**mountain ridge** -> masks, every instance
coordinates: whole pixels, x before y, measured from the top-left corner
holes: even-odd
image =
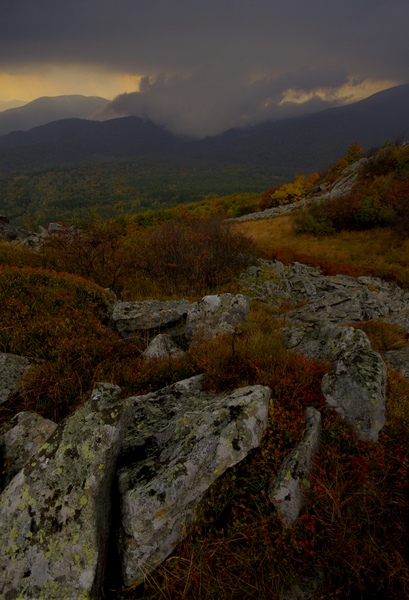
[[[4,110],[0,114],[0,135],[4,135],[13,131],[26,131],[38,126],[44,125],[52,121],[72,117],[92,119],[93,114],[107,104],[110,100],[97,96],[87,96],[75,94],[73,95],[51,96],[44,96],[36,99],[21,106]]]
[[[357,141],[366,149],[403,136],[409,131],[409,84],[389,89],[350,105],[326,109],[317,113],[279,121],[270,121],[242,129],[238,128],[228,130],[216,136],[197,139],[179,136],[148,120],[137,117],[122,117],[101,122],[75,118],[56,120],[29,130],[10,132],[0,137],[0,170],[39,168],[99,160],[110,160],[148,156],[221,165],[272,166],[277,169],[305,173],[324,168],[341,156],[352,142]]]

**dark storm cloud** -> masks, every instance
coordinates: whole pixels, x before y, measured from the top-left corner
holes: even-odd
[[[286,90],[293,88],[309,93],[319,88],[327,88],[329,96],[353,77],[357,83],[367,79],[409,82],[409,37],[406,32],[409,19],[409,2],[405,0],[280,0],[72,0],[65,2],[46,0],[0,0],[3,5],[0,23],[0,70],[9,71],[24,66],[78,64],[103,65],[108,69],[145,76],[140,92],[119,97],[110,108],[110,114],[141,114],[160,121],[175,130],[203,135],[233,126],[318,108],[324,104],[318,96],[312,97],[307,105],[279,104]]]

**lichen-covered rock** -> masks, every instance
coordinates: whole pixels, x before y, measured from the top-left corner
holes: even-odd
[[[148,359],[159,360],[183,355],[183,351],[180,347],[175,344],[170,336],[166,334],[159,334],[150,342],[146,350],[143,352],[142,357]]]
[[[186,336],[188,340],[197,339],[208,339],[224,333],[232,333],[246,318],[250,310],[249,301],[243,294],[234,295],[226,293],[218,295],[208,295],[192,306],[188,313],[186,323]]]
[[[305,503],[304,492],[309,486],[309,475],[311,471],[312,461],[313,457],[319,446],[321,431],[321,413],[314,408],[310,407],[305,410],[306,426],[306,430],[304,438],[288,456],[284,460],[275,478],[271,481],[269,491],[269,497],[275,506],[284,526],[288,527],[298,520],[301,511]]]
[[[193,304],[185,300],[160,301],[158,300],[148,300],[139,302],[117,302],[113,305],[112,310],[111,318],[117,330],[124,338],[141,337],[145,336],[148,341],[160,333],[166,333],[173,336],[183,336],[185,332],[185,325],[187,314]]]
[[[398,350],[390,350],[385,354],[387,362],[394,368],[399,371],[405,378],[409,378],[409,347],[405,347]]]
[[[201,378],[196,377],[148,395],[127,399],[134,405],[132,421],[129,425],[118,462],[119,484],[122,530],[119,537],[125,583],[130,584],[133,580],[142,578],[164,560],[181,538],[186,527],[193,519],[195,507],[211,484],[229,467],[243,459],[251,449],[258,446],[267,422],[270,389],[262,386],[253,386],[218,395],[200,391]]]
[[[34,413],[26,411],[17,414],[10,420],[3,424],[0,428],[0,450],[2,455],[4,476],[1,482],[0,489],[3,489],[20,470],[24,467],[27,462],[39,449],[56,428],[57,424]]]
[[[0,592],[2,598],[33,598],[37,600],[64,599],[81,599],[98,597],[109,529],[111,481],[120,444],[123,425],[127,418],[126,408],[116,399],[121,389],[110,384],[99,384],[93,391],[89,400],[71,416],[57,427],[54,432],[4,490],[0,498],[0,518],[2,525],[0,536]]]
[[[322,383],[322,391],[325,396],[328,405],[336,410],[347,424],[352,426],[358,438],[364,441],[376,441],[379,433],[385,423],[385,403],[386,367],[380,355],[372,350],[368,339],[364,332],[350,327],[337,327],[335,333],[327,346],[327,356],[334,361],[332,370],[324,376]]]
[[[24,375],[32,363],[30,359],[26,357],[7,353],[0,353],[0,405],[7,401],[11,396],[18,392],[21,386],[21,382]]]

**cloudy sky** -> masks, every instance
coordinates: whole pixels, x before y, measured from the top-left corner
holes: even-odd
[[[99,95],[113,100],[103,117],[133,114],[150,118],[176,132],[203,136],[218,133],[230,127],[257,123],[268,119],[286,117],[354,101],[386,88],[409,82],[409,0],[64,0],[0,0],[0,101],[19,99],[28,101],[40,96],[67,94]]]

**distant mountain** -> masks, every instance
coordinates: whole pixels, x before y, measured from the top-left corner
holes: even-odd
[[[24,105],[28,103],[25,101],[14,99],[16,100],[6,101],[0,101],[0,112],[7,110],[16,108]]]
[[[366,149],[400,137],[409,136],[409,85],[403,85],[381,92],[354,104],[330,109],[311,115],[274,122],[270,122],[244,129],[233,129],[220,135],[198,140],[182,138],[171,133],[149,121],[135,117],[125,117],[102,122],[75,119],[61,120],[23,132],[14,132],[0,137],[0,170],[45,167],[61,164],[143,157],[221,165],[230,164],[274,168],[279,173],[305,173],[324,168],[345,154],[348,146],[357,140]]]
[[[210,159],[216,162],[225,161],[227,157],[230,162],[240,164],[246,163],[261,166],[274,166],[280,169],[290,169],[297,173],[319,170],[326,167],[345,154],[348,146],[357,141],[366,149],[382,144],[386,141],[395,141],[399,136],[409,140],[409,85],[402,85],[380,92],[366,99],[346,106],[329,109],[313,114],[281,121],[264,123],[247,129],[233,129],[221,135],[194,142],[189,144],[188,154],[191,158]]]
[[[42,97],[18,107],[0,112],[0,135],[19,130],[25,131],[37,126],[43,125],[52,121],[69,118],[78,118],[91,119],[94,113],[106,105],[109,101],[100,97],[89,97],[78,95],[64,95],[53,97]]]

